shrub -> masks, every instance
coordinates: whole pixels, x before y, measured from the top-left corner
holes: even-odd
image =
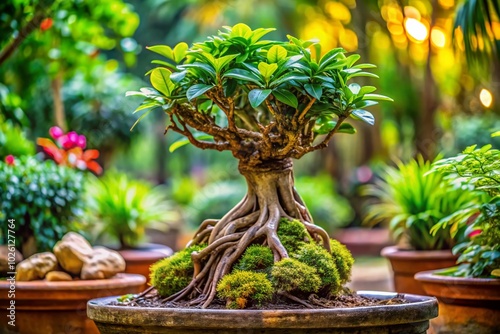
[[[273,267],[271,273],[271,280],[276,290],[279,291],[290,292],[299,291],[307,293],[313,293],[318,291],[322,283],[316,269],[295,259],[287,258],[276,263]]]
[[[341,284],[347,283],[350,279],[352,267],[354,263],[354,259],[352,255],[345,245],[341,244],[338,240],[330,239],[331,255],[333,258],[338,271]]]
[[[80,172],[63,166],[58,166],[52,161],[41,162],[33,157],[22,157],[9,164],[0,161],[0,220],[6,222],[7,219],[15,219],[16,247],[23,252],[26,257],[35,250],[29,250],[24,247],[31,238],[35,238],[37,251],[49,251],[63,235],[71,229],[75,217],[81,214],[84,175]],[[0,228],[0,240],[2,244],[7,244],[6,230]]]
[[[9,122],[4,121],[3,117],[0,114],[0,160],[4,160],[8,155],[12,155],[18,157],[22,156],[31,155],[35,153],[35,148],[33,143],[27,139],[21,128],[15,126]]]
[[[316,269],[321,280],[321,289],[327,289],[330,293],[334,294],[338,293],[342,287],[340,276],[334,259],[328,252],[328,251],[321,246],[314,243],[305,244],[295,253],[292,256],[299,261],[307,265]]]
[[[248,247],[243,255],[238,262],[234,267],[235,270],[246,271],[266,271],[272,267],[274,262],[273,254],[270,248],[264,246],[258,245],[253,245]]]
[[[296,220],[291,220],[283,218],[280,220],[279,227],[277,233],[280,240],[288,252],[293,252],[299,249],[304,244],[307,237],[309,237],[304,225],[300,221]]]
[[[199,251],[206,247],[206,245],[195,245],[182,250],[167,258],[162,259],[151,266],[150,271],[151,284],[157,289],[159,295],[165,297],[169,296],[179,291],[187,286],[191,281],[194,271],[194,265],[190,254],[195,251]]]
[[[265,301],[270,299],[273,293],[273,289],[271,283],[264,273],[257,273],[249,271],[236,271],[223,277],[217,286],[217,290],[219,298],[226,299],[228,308],[237,308],[241,309],[247,307],[252,302],[260,305]]]

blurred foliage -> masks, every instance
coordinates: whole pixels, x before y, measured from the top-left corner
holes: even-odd
[[[3,116],[0,114],[0,160],[4,160],[6,156],[11,155],[18,157],[35,154],[35,147],[33,143],[27,139],[22,129],[18,126],[13,125],[11,121],[5,121]]]
[[[397,242],[404,241],[400,245],[419,250],[432,250],[451,249],[457,242],[463,240],[463,235],[457,232],[453,233],[449,228],[440,230],[434,235],[430,234],[431,229],[443,218],[455,212],[465,206],[477,203],[478,197],[467,188],[453,183],[436,173],[431,173],[431,163],[420,156],[416,159],[413,159],[406,164],[399,162],[396,167],[386,166],[380,179],[372,185],[367,185],[363,190],[364,195],[377,199],[367,207],[367,213],[364,220],[367,224],[372,225],[379,223],[387,223],[392,236]]]
[[[85,199],[86,207],[84,219],[88,226],[92,226],[91,230],[96,238],[109,237],[119,242],[121,249],[127,249],[138,245],[144,239],[146,227],[150,227],[165,231],[169,224],[177,223],[179,216],[168,199],[166,190],[162,186],[155,187],[143,180],[135,180],[122,173],[108,172],[101,178],[89,179],[85,189]]]
[[[41,162],[33,157],[23,157],[16,159],[11,165],[0,161],[0,218],[3,222],[9,219],[15,219],[14,227],[16,246],[26,256],[32,255],[27,250],[31,238],[35,239],[37,251],[49,251],[60,238],[73,227],[74,219],[81,216],[83,205],[82,197],[83,193],[84,177],[83,173],[63,166],[58,166],[52,161]],[[0,244],[7,244],[6,228],[0,230]]]

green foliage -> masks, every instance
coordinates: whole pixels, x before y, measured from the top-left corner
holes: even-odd
[[[277,234],[284,247],[286,248],[288,252],[294,252],[304,244],[305,244],[306,238],[310,237],[306,230],[304,225],[300,221],[296,220],[291,220],[284,218],[282,218],[279,223]]]
[[[300,176],[295,178],[295,186],[300,195],[307,206],[313,218],[315,224],[320,226],[330,232],[339,227],[344,226],[352,221],[354,213],[349,201],[336,192],[336,188],[332,177],[326,174],[322,174],[315,176]]]
[[[431,162],[425,161],[421,156],[416,160],[412,160],[406,164],[398,163],[396,167],[386,167],[380,180],[374,185],[368,185],[363,191],[364,195],[374,196],[379,202],[369,205],[364,221],[372,225],[388,221],[390,230],[394,239],[398,241],[406,237],[410,246],[418,250],[450,249],[461,235],[455,233],[452,237],[450,229],[443,229],[432,236],[429,231],[437,224],[439,220],[455,212],[465,205],[476,202],[478,198],[468,190],[445,179],[437,173],[429,173],[431,169]]]
[[[32,157],[22,157],[15,160],[14,165],[9,165],[0,160],[0,219],[5,222],[9,219],[15,219],[14,227],[16,246],[21,251],[22,246],[30,236],[35,238],[38,251],[49,251],[63,235],[70,230],[74,219],[81,215],[84,177],[81,172],[62,166],[58,166],[52,161],[41,162]],[[7,244],[7,229],[0,229],[0,240],[2,244]]]
[[[265,246],[257,245],[250,245],[245,251],[243,255],[234,267],[234,270],[239,271],[252,271],[257,272],[261,271],[266,272],[273,266],[274,260],[273,254],[270,248]]]
[[[296,292],[311,293],[317,293],[323,283],[315,268],[292,258],[287,258],[276,263],[273,267],[271,273],[271,280],[275,289],[279,291],[292,293]]]
[[[166,190],[161,187],[154,187],[146,181],[130,179],[127,175],[115,172],[108,172],[104,177],[91,179],[86,187],[86,196],[87,202],[86,219],[89,224],[95,225],[100,236],[105,235],[110,236],[120,242],[120,246],[124,248],[135,246],[140,242],[144,235],[146,227],[154,227],[155,224],[159,226],[174,222],[178,219],[178,215],[173,209],[168,199]]]
[[[321,246],[314,243],[308,243],[310,244],[305,244],[295,253],[291,254],[291,257],[311,267],[316,269],[321,281],[321,289],[325,289],[332,294],[337,294],[342,288],[342,282],[336,265],[336,261],[328,251]]]
[[[34,154],[35,150],[34,144],[26,138],[23,132],[19,127],[12,125],[12,123],[4,121],[3,117],[0,116],[0,160],[4,160],[7,155],[12,155],[16,157],[30,155]]]
[[[257,273],[249,271],[236,271],[223,277],[220,281],[217,286],[218,297],[227,300],[227,307],[235,309],[236,308],[242,309],[253,303],[260,305],[271,298],[273,291],[271,283],[264,273]]]
[[[151,266],[150,273],[151,285],[156,288],[160,296],[165,297],[169,296],[185,288],[191,281],[194,271],[194,267],[191,255],[192,252],[198,252],[207,246],[205,245],[194,245],[178,252],[169,257],[160,260]]]
[[[330,239],[331,255],[333,258],[338,271],[341,284],[347,283],[350,279],[351,275],[352,267],[354,263],[354,259],[352,255],[345,245],[342,244],[338,241],[334,239]]]
[[[463,183],[467,186],[472,187],[471,194],[480,201],[472,203],[465,203],[454,213],[440,220],[432,230],[433,235],[444,229],[450,228],[454,231],[464,228],[467,239],[453,248],[453,252],[460,255],[458,262],[459,266],[453,269],[450,273],[457,276],[480,277],[489,277],[496,270],[500,269],[500,173],[500,151],[492,148],[490,144],[479,148],[475,145],[465,148],[462,154],[435,162],[432,170],[443,175],[450,180]]]
[[[316,135],[336,132],[354,133],[353,127],[343,121],[348,118],[360,120],[369,124],[374,124],[373,114],[363,109],[375,104],[380,100],[391,100],[383,95],[373,94],[375,87],[348,83],[353,78],[362,76],[373,77],[377,76],[363,70],[376,67],[370,64],[356,64],[360,57],[355,54],[346,57],[344,49],[338,48],[328,51],[322,56],[321,45],[314,41],[303,41],[288,35],[288,41],[261,40],[263,36],[275,29],[252,29],[241,23],[231,27],[225,27],[218,34],[188,48],[182,43],[173,48],[166,46],[154,46],[149,48],[167,59],[153,62],[162,66],[149,72],[151,84],[155,89],[147,88],[127,94],[141,96],[145,99],[136,111],[148,109],[143,117],[152,109],[159,107],[168,114],[177,116],[170,119],[175,123],[169,128],[189,138],[192,143],[200,132],[216,137],[211,142],[224,142],[215,133],[215,129],[233,122],[239,127],[254,131],[263,131],[256,124],[268,124],[274,119],[279,123],[278,130],[288,121],[300,122],[305,119],[317,125],[309,130],[312,140]],[[223,99],[238,105],[239,113],[231,112],[219,102]],[[185,121],[194,129],[192,137],[180,129]],[[208,127],[206,122],[196,121],[202,119],[211,124],[212,128]],[[316,50],[316,56],[312,56],[311,49]]]

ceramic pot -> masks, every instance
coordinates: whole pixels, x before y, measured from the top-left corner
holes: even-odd
[[[419,282],[414,279],[414,275],[419,272],[424,271],[444,268],[454,266],[458,257],[452,254],[450,250],[425,251],[403,250],[395,246],[383,248],[381,255],[385,257],[390,261],[393,270],[394,290],[401,293],[407,293],[421,295],[427,295]]]
[[[86,306],[89,299],[113,295],[120,295],[140,292],[145,282],[145,278],[139,275],[119,274],[112,278],[99,280],[80,280],[56,282],[41,281],[19,282],[0,281],[0,324],[0,333],[43,334],[57,334],[61,333],[82,334],[99,334],[94,322],[86,317]],[[14,307],[10,306],[14,300]],[[14,319],[14,323],[8,324]]]
[[[417,273],[415,277],[422,285],[427,294],[436,296],[439,302],[439,317],[431,321],[431,329],[433,333],[438,334],[464,333],[483,334],[495,334],[500,333],[500,279],[472,278],[453,277],[441,275],[437,275],[438,271],[424,271],[426,272]]]
[[[122,333],[137,334],[151,334],[155,333],[172,334],[275,334],[283,333],[290,334],[390,333],[424,334],[428,328],[430,319],[437,316],[437,302],[435,298],[422,296],[406,295],[410,303],[368,307],[320,309],[278,310],[249,310],[193,309],[127,307],[109,305],[116,298],[102,298],[89,301],[88,305],[87,314],[96,324],[102,334]],[[395,293],[371,292],[358,292],[362,295],[382,299],[395,297]]]

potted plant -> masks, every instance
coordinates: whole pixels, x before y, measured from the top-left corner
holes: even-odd
[[[462,234],[458,232],[452,235],[449,228],[441,229],[434,234],[430,233],[431,229],[443,218],[455,212],[465,205],[477,203],[477,197],[468,190],[458,187],[438,173],[431,173],[431,163],[420,156],[405,164],[400,161],[395,167],[387,166],[383,172],[380,179],[371,185],[367,185],[362,191],[365,195],[374,197],[377,201],[369,204],[364,221],[370,224],[387,223],[393,239],[398,242],[398,246],[390,246],[383,249],[381,254],[390,260],[394,275],[394,284],[396,291],[401,292],[420,294],[426,294],[419,283],[414,280],[414,275],[420,271],[449,267],[454,265],[457,257],[451,253],[451,249]]]
[[[84,310],[89,299],[116,294],[139,292],[145,281],[144,277],[127,275],[114,277],[107,280],[93,280],[83,279],[61,282],[42,280],[47,275],[46,268],[53,270],[57,267],[55,256],[49,253],[66,232],[80,228],[77,221],[83,209],[82,195],[86,176],[83,172],[70,166],[77,166],[81,169],[88,166],[80,161],[94,161],[87,155],[84,159],[85,152],[82,148],[84,139],[77,134],[68,136],[58,129],[52,128],[51,133],[65,143],[67,149],[47,139],[47,146],[60,163],[51,160],[41,161],[31,155],[18,158],[8,155],[5,162],[0,161],[0,218],[7,223],[0,233],[1,243],[7,246],[8,256],[6,279],[0,281],[1,296],[0,300],[2,320],[0,324],[0,333],[34,333],[67,332],[71,330],[80,330],[86,333],[98,333],[94,324],[85,317]],[[27,262],[37,264],[30,268],[30,274],[20,278],[16,273],[21,273],[11,259],[10,253],[14,253],[16,249],[20,249]],[[81,146],[75,149],[79,137]],[[63,275],[67,280],[72,276]]]
[[[433,228],[432,232],[437,233],[444,228],[451,229],[455,234],[457,230],[464,229],[468,238],[453,248],[453,253],[459,256],[456,266],[446,269],[417,273],[416,279],[421,282],[426,292],[437,297],[440,304],[439,317],[431,325],[435,333],[497,333],[500,326],[500,310],[498,306],[500,299],[500,173],[500,151],[488,145],[478,148],[474,145],[465,149],[462,154],[438,161],[434,165],[433,170],[467,187],[473,187],[470,191],[483,201],[476,204],[466,205],[452,215],[444,218]]]
[[[143,243],[147,226],[159,230],[165,230],[178,221],[179,216],[170,203],[165,189],[160,186],[154,187],[144,180],[133,180],[124,173],[114,172],[107,172],[105,176],[91,179],[87,184],[85,194],[87,204],[85,218],[87,225],[92,226],[96,236],[97,242],[117,241],[119,243],[118,250],[125,260],[127,265],[125,272],[149,276],[149,267],[157,261],[172,254],[172,249],[164,245]]]
[[[261,39],[273,29],[251,29],[244,24],[226,27],[215,36],[189,47],[183,42],[172,49],[166,45],[148,48],[166,57],[167,61],[154,61],[162,66],[149,72],[152,86],[130,94],[143,96],[145,100],[138,110],[159,107],[170,117],[167,130],[179,133],[195,146],[202,149],[229,150],[239,162],[238,169],[247,182],[248,190],[242,201],[220,219],[208,219],[203,222],[186,249],[155,264],[151,273],[153,288],[119,305],[112,299],[90,301],[87,313],[103,332],[147,331],[153,333],[218,333],[225,331],[245,330],[266,333],[285,331],[304,333],[313,331],[334,333],[347,331],[398,330],[405,328],[405,333],[424,333],[428,326],[428,319],[436,315],[434,298],[405,296],[411,303],[389,306],[396,294],[381,296],[371,307],[335,308],[341,298],[368,301],[358,294],[346,294],[343,285],[349,278],[353,258],[344,246],[329,237],[325,230],[314,224],[308,210],[294,186],[292,159],[326,147],[335,133],[355,133],[354,127],[345,121],[353,118],[373,125],[373,115],[362,108],[375,104],[375,100],[390,100],[384,96],[372,94],[376,87],[348,83],[350,79],[359,76],[374,76],[362,70],[374,66],[367,64],[355,64],[360,55],[346,56],[342,48],[331,50],[322,55],[320,43],[313,41],[302,41],[290,35],[286,42]],[[219,310],[224,304],[229,308],[258,308],[250,310]],[[258,309],[266,305],[268,310]]]

